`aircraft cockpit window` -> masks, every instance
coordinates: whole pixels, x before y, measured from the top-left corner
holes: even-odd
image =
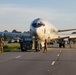
[[[36,23],[33,23],[32,26],[35,27],[36,27]]]
[[[35,27],[46,26],[42,23],[33,23],[32,26]]]

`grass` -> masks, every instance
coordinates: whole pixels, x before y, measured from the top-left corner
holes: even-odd
[[[20,44],[18,43],[10,43],[12,44],[8,44],[4,45],[4,50],[3,48],[4,52],[6,52],[15,51],[19,49],[20,49]]]

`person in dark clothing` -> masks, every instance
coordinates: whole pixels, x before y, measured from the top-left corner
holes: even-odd
[[[23,39],[21,39],[19,40],[20,46],[21,51],[23,51]]]
[[[37,53],[38,50],[38,41],[36,37],[35,42],[35,49]]]
[[[0,49],[1,53],[3,53],[3,49],[4,43],[2,39],[0,37]]]
[[[47,40],[45,38],[44,45],[44,51],[42,52],[47,52]]]

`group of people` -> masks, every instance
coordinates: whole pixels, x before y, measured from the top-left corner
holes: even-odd
[[[3,53],[3,49],[4,43],[1,37],[0,40],[0,53]],[[46,52],[47,52],[47,40],[45,38],[44,45],[44,49],[43,53]],[[37,43],[38,44],[36,40],[35,44],[36,42],[35,48],[37,52],[37,45],[38,47]]]
[[[47,52],[47,40],[45,38],[44,45],[44,49],[43,53]],[[38,42],[37,38],[36,37],[35,42],[35,47],[36,53],[38,50],[38,45],[39,47]],[[41,49],[41,48],[40,47],[40,49]]]
[[[4,43],[1,37],[0,40],[0,53],[3,53],[3,49]]]

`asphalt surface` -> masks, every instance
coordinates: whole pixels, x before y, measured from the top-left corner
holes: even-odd
[[[35,52],[31,50],[32,51],[24,52],[19,52],[21,51],[15,52],[8,52],[1,54],[0,55],[0,75],[76,75],[76,50],[75,46],[74,48],[68,48],[70,47],[65,48],[51,47],[52,48],[48,48],[48,52],[47,53],[43,53],[43,50],[39,52]]]

